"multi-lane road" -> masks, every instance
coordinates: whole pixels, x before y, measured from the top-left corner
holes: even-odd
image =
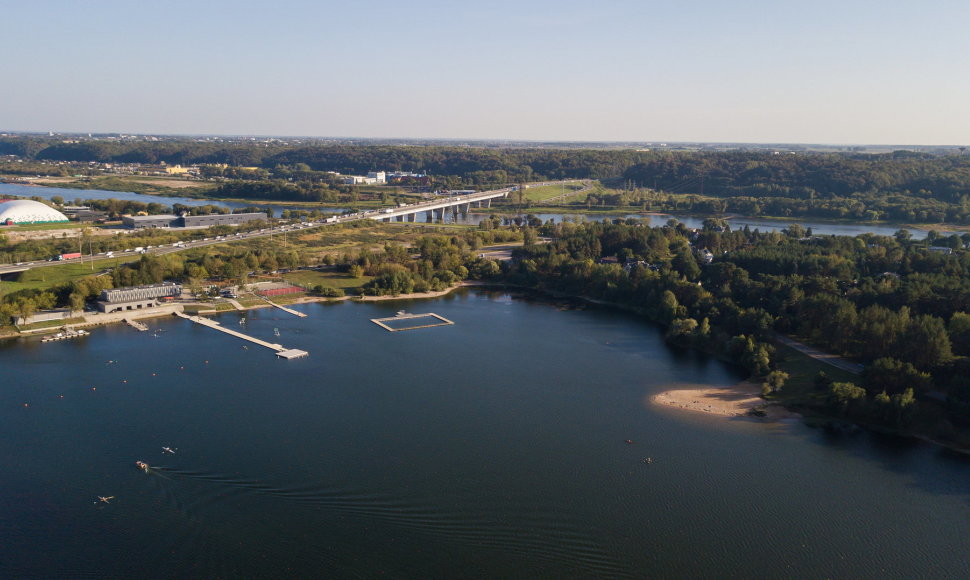
[[[67,260],[22,262],[13,264],[0,264],[0,275],[25,271],[36,268],[61,266],[67,264],[87,263],[112,258],[136,258],[142,254],[160,255],[217,244],[282,234],[288,232],[334,224],[365,220],[384,220],[408,214],[438,210],[446,207],[459,206],[505,196],[515,189],[510,187],[448,198],[438,198],[428,201],[391,208],[363,211],[331,217],[324,220],[313,220],[266,228],[258,230],[211,237],[200,240],[188,241],[145,247],[141,249],[130,248],[122,251],[89,255]]]

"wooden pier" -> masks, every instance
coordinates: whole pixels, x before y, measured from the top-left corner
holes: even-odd
[[[234,330],[229,329],[210,319],[198,316],[187,315],[181,312],[174,313],[180,317],[250,342],[270,349],[276,351],[276,355],[281,358],[289,359],[307,356],[309,352],[298,349],[289,349],[279,344],[267,342]]]
[[[306,318],[307,314],[291,309],[275,303],[270,300],[264,296],[258,294],[254,294],[263,300],[270,305],[277,308],[282,310],[288,313],[296,316]]]

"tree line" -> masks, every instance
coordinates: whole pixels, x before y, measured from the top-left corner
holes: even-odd
[[[803,237],[805,232],[794,226],[787,233],[728,229],[710,219],[703,231],[691,232],[676,222],[654,229],[629,219],[629,223],[545,224],[539,233],[555,238],[552,243],[525,247],[514,252],[514,262],[503,272],[506,280],[531,287],[599,299],[627,306],[667,326],[669,341],[708,350],[735,361],[766,380],[767,393],[784,387],[773,361],[774,332],[795,334],[822,348],[865,363],[867,369],[859,385],[819,380],[820,396],[829,407],[869,418],[890,418],[903,424],[918,414],[919,403],[935,398],[946,400],[946,421],[970,423],[970,253],[960,236],[945,238],[956,251],[930,246],[933,241],[912,241],[903,236]]]

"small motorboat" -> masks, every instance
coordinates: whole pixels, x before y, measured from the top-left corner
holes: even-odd
[[[142,461],[136,461],[136,467],[137,467],[142,470],[148,472],[149,468],[148,464]]]

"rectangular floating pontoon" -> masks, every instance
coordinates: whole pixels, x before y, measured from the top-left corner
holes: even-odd
[[[449,325],[455,324],[454,322],[434,313],[416,314],[407,314],[399,313],[398,315],[391,317],[375,319],[371,319],[372,322],[391,332]]]

